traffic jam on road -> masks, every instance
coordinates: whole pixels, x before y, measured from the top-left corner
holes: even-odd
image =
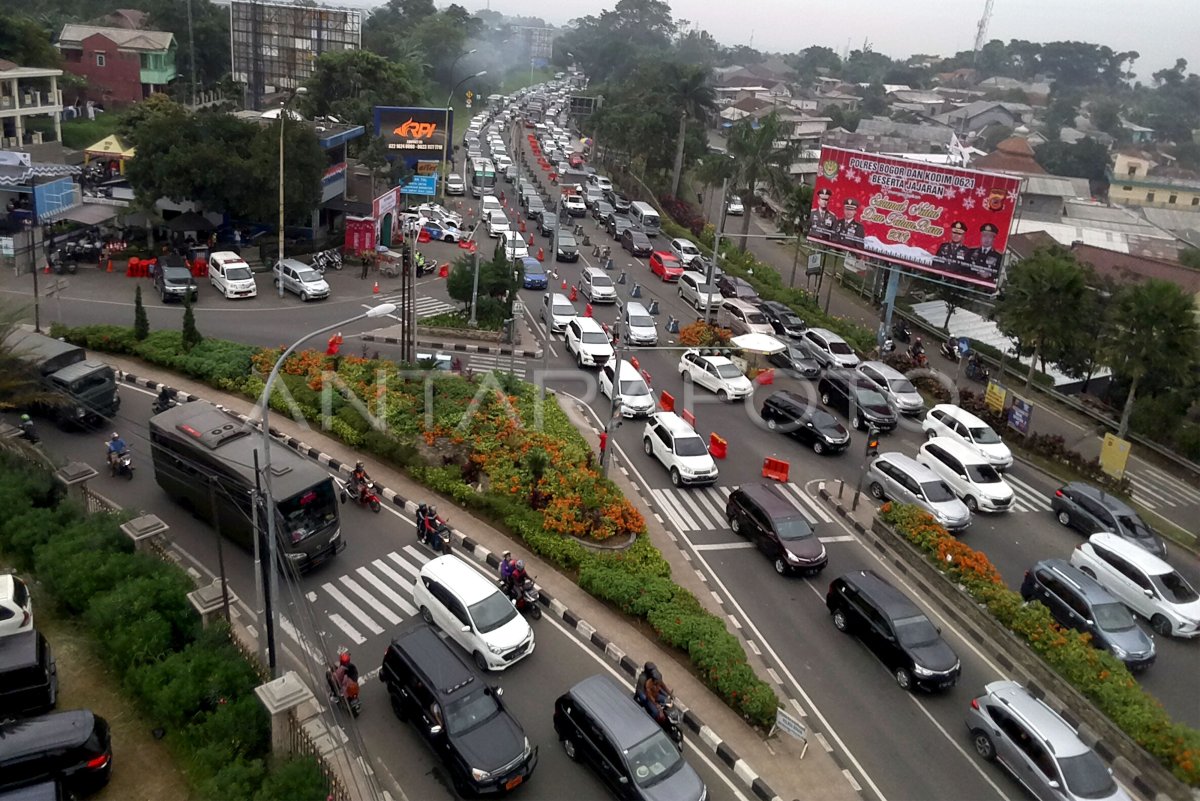
[[[634,489],[655,524],[665,528],[768,674],[781,698],[838,758],[850,787],[876,799],[1120,799],[1126,792],[1076,729],[1020,684],[862,539],[817,490],[853,503],[864,521],[882,502],[914,503],[993,562],[1008,585],[1124,662],[1177,721],[1200,726],[1194,683],[1200,630],[1200,561],[1162,539],[1132,508],[1090,484],[1061,482],[1011,454],[1001,431],[953,403],[928,404],[909,377],[881,361],[863,360],[846,341],[722,270],[688,238],[668,238],[658,212],[588,164],[588,143],[570,126],[566,83],[555,81],[500,99],[466,126],[460,172],[448,177],[444,202],[415,205],[400,218],[422,235],[416,314],[422,318],[457,309],[435,268],[462,255],[464,239],[523,266],[521,327],[537,341],[540,358],[464,353],[467,370],[502,370],[547,388],[589,421],[602,467]],[[750,795],[707,750],[684,737],[654,668],[638,679],[651,698],[633,699],[635,687],[573,631],[539,609],[534,578],[518,563],[503,576],[442,544],[454,511],[380,504],[365,470],[349,483],[335,470],[278,446],[274,482],[289,574],[276,616],[285,658],[311,671],[329,668],[332,694],[347,704],[338,724],[369,745],[373,770],[411,799],[521,793],[689,801]],[[230,493],[218,503],[199,476],[219,472],[224,483],[253,494],[257,443],[228,413],[204,401],[177,403],[138,386],[121,388],[79,349],[45,338],[27,343],[86,409],[104,406],[104,427],[82,434],[47,428],[41,440],[49,453],[113,452],[117,427],[130,470],[97,478],[96,490],[120,505],[162,518],[188,569],[213,580],[220,564],[234,593],[234,613],[255,620],[256,565],[222,553],[214,530],[252,550],[254,523]],[[268,289],[236,253],[217,252],[209,259],[210,292],[162,267],[154,283],[163,304],[191,292],[214,315],[216,303],[257,304],[319,319],[334,302],[364,307],[392,296],[374,292],[330,255],[275,264]],[[702,319],[730,331],[729,347],[688,347],[679,343],[680,328]],[[11,622],[22,617],[21,584],[0,581],[0,654]],[[1200,504],[1200,491],[1165,481],[1153,490],[1162,505]],[[277,344],[288,323],[264,316],[254,339]],[[328,665],[339,650],[363,670]],[[728,200],[720,216],[745,214],[740,201]],[[402,724],[362,710],[388,708]],[[638,706],[665,708],[658,721]]]

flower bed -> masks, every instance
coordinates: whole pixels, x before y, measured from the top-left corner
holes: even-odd
[[[987,557],[953,537],[928,514],[916,506],[884,504],[879,517],[925,554],[929,561],[987,610],[996,620],[1016,634],[1055,671],[1090,700],[1119,727],[1184,782],[1200,787],[1200,731],[1172,721],[1161,705],[1143,690],[1124,665],[1108,652],[1092,646],[1090,635],[1059,627],[1046,607],[1038,603],[1025,604],[1019,594],[1009,589]]]
[[[271,399],[272,408],[290,416],[294,403],[306,419],[323,421],[327,430],[353,448],[364,450],[402,469],[421,483],[488,517],[523,539],[533,551],[567,571],[577,572],[585,591],[645,620],[666,643],[688,654],[702,680],[750,723],[768,730],[773,723],[778,701],[770,686],[755,676],[737,639],[725,629],[724,620],[707,612],[688,591],[670,581],[668,563],[650,543],[641,514],[597,468],[593,451],[552,397],[539,404],[536,388],[503,373],[469,379],[441,372],[411,374],[394,363],[347,356],[335,359],[312,350],[290,356],[280,373],[290,401],[278,385]],[[238,378],[228,378],[228,366],[201,359],[185,362],[163,347],[168,332],[157,332],[140,344],[122,330],[107,326],[57,330],[53,333],[93,349],[130,353],[165,367],[182,366],[189,375],[253,399],[260,396],[266,376],[282,349],[258,349],[205,338],[203,346],[221,353],[245,355],[244,370]],[[630,541],[634,544],[620,553],[594,553],[582,544]],[[381,431],[359,412],[363,407],[383,426]],[[332,384],[327,402],[321,395],[326,383]]]

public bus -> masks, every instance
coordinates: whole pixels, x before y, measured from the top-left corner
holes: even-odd
[[[489,159],[481,158],[476,158],[469,161],[470,169],[469,180],[472,196],[477,198],[493,194],[496,181],[496,173],[494,165]]]
[[[660,217],[653,207],[643,202],[632,202],[630,208],[629,215],[634,227],[649,237],[656,237],[660,230]]]
[[[243,548],[253,550],[255,531],[255,451],[262,451],[259,431],[207,401],[191,401],[153,416],[149,423],[151,454],[157,483],[168,495]],[[330,473],[281,444],[271,447],[270,480],[281,559],[302,573],[332,557],[346,547],[340,531],[338,492]],[[267,531],[264,511],[260,503],[256,518],[263,532]],[[260,483],[267,481],[264,471]]]

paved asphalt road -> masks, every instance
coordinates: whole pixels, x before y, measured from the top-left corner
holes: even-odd
[[[960,686],[941,696],[905,695],[866,651],[834,630],[822,603],[829,580],[845,571],[866,568],[890,572],[814,499],[815,481],[856,483],[864,444],[858,434],[846,455],[822,458],[761,428],[752,412],[774,388],[815,389],[811,384],[780,379],[775,387],[759,387],[754,402],[726,407],[705,391],[685,388],[677,373],[678,352],[640,350],[638,354],[655,390],[674,393],[678,405],[694,411],[701,436],[716,431],[730,442],[730,457],[721,463],[722,476],[716,488],[672,489],[664,469],[641,452],[641,423],[626,422],[612,438],[619,459],[723,599],[727,608],[808,715],[816,717],[831,746],[847,756],[854,777],[872,797],[891,799],[979,799],[1023,797],[1014,782],[970,754],[961,716],[973,692],[1003,673],[974,651],[949,620],[937,621],[964,662]],[[784,579],[729,531],[722,514],[728,489],[759,480],[761,459],[772,454],[790,461],[792,474],[783,489],[818,526],[830,552],[830,568],[815,579]],[[348,316],[372,301],[370,290],[348,271],[331,276],[333,298],[304,306],[291,296],[281,304],[271,293],[247,303],[228,302],[203,291],[197,315],[200,331],[263,344],[280,344],[301,331]],[[988,553],[1009,583],[1016,587],[1025,569],[1037,558],[1068,555],[1079,536],[1057,526],[1045,506],[1054,481],[1019,463],[1010,474],[1019,497],[1018,508],[1005,516],[979,518],[963,539]],[[376,559],[403,574],[399,560],[415,567],[409,524],[380,518],[380,525],[398,529],[386,544],[353,542],[337,561],[303,588],[312,597],[312,626],[342,643],[351,638],[330,616],[336,613],[366,639],[359,652],[382,651],[381,641],[321,586],[348,587],[343,576],[372,591],[355,577],[360,566],[373,572]],[[1200,668],[1200,643],[1158,639],[1159,661],[1141,679],[1179,719],[1198,725],[1200,712],[1190,684]],[[124,322],[133,316],[128,306],[107,305],[128,291],[129,279],[80,274],[61,302],[61,317],[70,322]],[[610,405],[565,355],[561,337],[554,337],[543,362],[515,360],[517,373],[583,399],[602,420]],[[520,671],[537,667],[539,658],[562,651],[573,675],[596,671],[561,635],[547,635],[543,620],[536,654],[501,679],[519,716],[539,742],[544,742],[537,713],[517,705],[525,686]],[[688,322],[696,314],[677,299],[675,288],[650,275],[645,262],[613,247],[617,271],[626,270],[630,283],[620,289],[624,300],[634,280],[643,285],[643,304],[658,299],[664,325],[668,314]],[[216,564],[212,533],[184,518],[161,494],[138,502],[180,526],[203,564]],[[913,453],[921,440],[916,433],[901,431],[884,438],[883,449]],[[178,325],[181,312],[149,302],[152,326]],[[1174,549],[1170,560],[1195,582],[1200,576],[1200,564]],[[587,248],[579,265],[553,265],[572,285],[592,260]],[[543,748],[538,780],[554,775],[558,749]],[[489,364],[473,355],[467,363],[476,369],[509,367],[506,357]],[[427,250],[445,261],[462,251],[434,243]],[[132,422],[145,418],[133,398],[121,413]],[[428,279],[421,290],[444,301],[444,287]],[[612,244],[589,219],[584,228],[595,241]],[[595,316],[604,323],[615,320],[615,308],[596,307]],[[248,575],[233,580],[243,598],[251,598]],[[541,292],[522,291],[528,307],[537,310]],[[407,731],[398,741],[425,755]],[[528,323],[543,341],[544,330],[531,312]],[[43,305],[43,321],[58,311],[51,300]],[[358,724],[365,731],[380,719],[371,715]],[[14,291],[11,279],[5,277],[0,291]],[[364,689],[368,704],[378,687]],[[151,478],[143,471],[133,485]]]
[[[347,548],[334,559],[294,583],[281,581],[284,663],[308,676],[312,686],[323,686],[324,654],[332,661],[339,647],[348,647],[363,674],[363,714],[352,724],[338,713],[342,729],[361,737],[380,783],[396,797],[419,801],[457,798],[445,770],[409,725],[394,718],[383,685],[374,679],[393,628],[417,614],[411,603],[411,581],[433,553],[415,543],[415,521],[386,505],[378,515],[349,503],[340,508]],[[535,651],[505,672],[489,674],[489,680],[505,688],[504,700],[539,750],[539,762],[531,781],[515,797],[559,801],[568,786],[574,799],[606,799],[612,796],[594,774],[570,761],[559,746],[551,720],[553,701],[570,686],[589,675],[608,672],[624,685],[627,681],[559,622],[545,616],[535,623]],[[218,572],[217,538],[213,530],[172,501],[155,483],[146,426],[154,399],[152,393],[123,384],[123,402],[115,426],[132,446],[137,470],[132,481],[101,474],[90,485],[125,508],[156,514],[170,526],[172,543],[185,555],[184,566],[210,581]],[[107,429],[86,433],[65,433],[49,425],[39,427],[47,453],[102,465]],[[226,542],[222,550],[231,588],[241,601],[233,612],[253,624],[254,576],[252,555]],[[749,797],[716,768],[709,755],[689,742],[684,754],[709,786],[710,798],[749,801]]]

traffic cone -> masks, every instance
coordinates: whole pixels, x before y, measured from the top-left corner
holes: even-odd
[[[578,295],[578,289],[576,286],[572,286],[570,291],[569,300],[572,302],[576,302]]]
[[[113,273],[113,263],[110,257],[107,261],[107,268],[106,273]]]
[[[540,262],[544,262],[544,249],[539,247],[537,253],[537,260]]]
[[[50,263],[48,260],[43,270],[44,275],[45,274],[49,274],[51,271]],[[565,287],[565,280],[564,282],[564,289]]]
[[[564,278],[561,286],[562,290],[567,290],[568,288],[568,284],[566,279]],[[48,267],[47,270],[48,272]]]
[[[532,233],[531,233],[528,238],[527,246],[532,247],[534,244],[534,237]]]
[[[373,294],[377,294],[376,295],[380,293],[380,289],[378,281],[375,281],[373,287]]]
[[[589,318],[593,316],[593,308],[591,303],[587,303],[585,307],[585,311],[584,316]]]

